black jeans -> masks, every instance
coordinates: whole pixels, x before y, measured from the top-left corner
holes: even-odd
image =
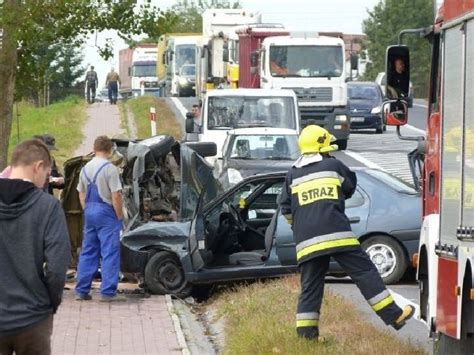
[[[47,355],[51,354],[51,338],[53,326],[53,315],[50,315],[48,318],[25,329],[15,334],[2,337],[0,337],[0,355],[11,355],[15,353],[17,355]]]
[[[94,85],[87,85],[87,101],[90,103],[95,101],[96,93],[96,86]]]

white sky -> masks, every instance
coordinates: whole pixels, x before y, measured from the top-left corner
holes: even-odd
[[[381,0],[241,0],[242,8],[257,11],[262,14],[262,22],[274,22],[281,23],[287,28],[294,31],[334,31],[357,34],[362,33],[362,21],[368,17],[366,9],[371,9]],[[92,36],[85,47],[85,65],[94,65],[99,77],[99,86],[103,86],[105,82],[105,76],[112,66],[118,70],[118,50],[126,47],[125,43],[112,31],[108,31]],[[95,43],[102,44],[110,37],[114,42],[115,58],[107,62],[100,57],[94,45]],[[152,0],[153,4],[163,9],[173,5],[176,0]]]

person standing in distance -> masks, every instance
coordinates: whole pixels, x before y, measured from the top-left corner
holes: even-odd
[[[0,284],[2,288],[0,294],[0,354],[50,354],[53,317],[61,303],[67,268],[70,260],[70,244],[65,216],[59,201],[42,190],[50,174],[52,162],[48,147],[38,139],[30,139],[19,144],[14,150],[11,160],[11,172],[8,178],[0,179]]]
[[[95,102],[96,90],[96,89],[98,85],[98,79],[96,71],[94,70],[94,66],[91,66],[89,71],[86,73],[85,82],[86,83],[87,101],[89,104]]]
[[[357,186],[356,175],[340,161],[332,157],[328,153],[337,149],[337,145],[330,144],[335,138],[324,128],[314,125],[309,125],[303,129],[299,137],[300,157],[289,170],[280,201],[281,212],[291,224],[296,244],[297,260],[301,275],[301,291],[298,303],[296,319],[296,330],[299,337],[318,340],[319,334],[319,320],[324,288],[324,282],[330,259],[334,258],[355,283],[372,308],[383,321],[398,330],[413,316],[415,309],[411,306],[405,306],[403,310],[397,306],[373,263],[362,249],[358,240],[352,231],[349,220],[345,213],[345,200],[351,197]]]
[[[100,264],[102,280],[101,285],[101,301],[107,302],[114,301],[125,301],[123,297],[117,296],[117,291],[120,267],[120,245],[119,236],[122,226],[122,186],[118,169],[108,159],[112,156],[113,148],[113,142],[106,136],[98,136],[94,142],[95,157],[82,168],[77,188],[81,205],[84,211],[85,220],[83,242],[77,270],[76,300],[80,301],[92,299],[90,292],[92,282]]]
[[[118,73],[115,72],[113,66],[110,71],[107,75],[106,80],[106,86],[108,89],[108,95],[110,103],[111,104],[116,104],[117,102],[118,90],[118,84],[120,84],[120,79]]]

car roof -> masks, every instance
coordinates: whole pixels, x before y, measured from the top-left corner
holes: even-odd
[[[234,96],[238,97],[243,96],[279,97],[283,96],[284,97],[295,97],[295,94],[293,90],[279,89],[244,89],[238,88],[240,89],[220,89],[214,90],[207,92],[207,96],[209,97],[230,96]]]
[[[292,129],[280,128],[264,127],[260,127],[256,128],[254,127],[252,128],[242,128],[231,130],[230,130],[226,133],[230,136],[231,135],[297,135],[297,131],[296,131]]]

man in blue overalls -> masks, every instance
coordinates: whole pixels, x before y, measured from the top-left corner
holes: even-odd
[[[122,226],[122,186],[118,170],[108,159],[112,156],[113,143],[107,136],[98,136],[94,142],[95,157],[85,165],[81,172],[77,188],[85,219],[83,243],[77,271],[76,300],[89,300],[93,297],[89,294],[91,285],[100,263],[102,280],[101,285],[101,301],[124,301],[125,298],[117,296],[117,291],[120,267],[120,244],[119,237]]]

